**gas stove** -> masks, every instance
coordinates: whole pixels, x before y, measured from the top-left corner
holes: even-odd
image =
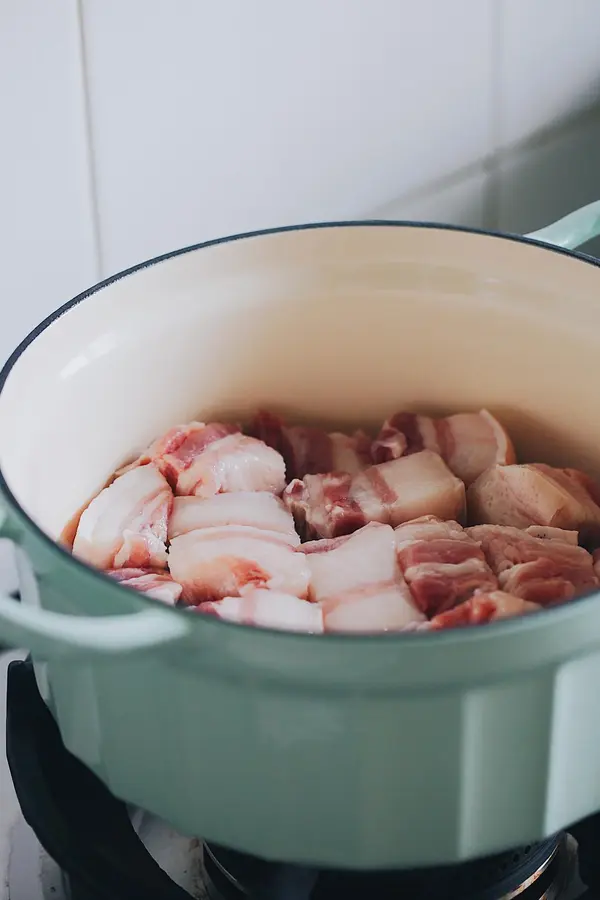
[[[177,833],[151,815],[123,804],[82,764],[65,749],[53,719],[40,696],[30,661],[17,661],[9,666],[6,726],[7,755],[22,813],[12,825],[10,851],[2,900],[162,900],[312,900],[405,899],[416,900],[562,900],[600,900],[600,815],[594,816],[565,833],[488,858],[450,866],[399,872],[371,872],[319,870],[269,862]]]

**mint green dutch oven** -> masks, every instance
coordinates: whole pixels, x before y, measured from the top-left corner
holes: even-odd
[[[178,251],[121,273],[72,300],[40,325],[14,353],[1,374],[0,419],[2,534],[17,545],[23,602],[0,598],[0,641],[32,650],[39,687],[69,748],[120,797],[161,816],[181,831],[271,859],[366,868],[407,866],[463,860],[541,838],[600,808],[600,601],[596,595],[520,620],[433,635],[313,636],[252,629],[171,609],[128,590],[74,559],[54,542],[66,523],[123,459],[175,423],[198,417],[243,417],[259,406],[287,409],[301,419],[378,424],[390,411],[407,406],[445,410],[488,407],[502,416],[523,458],[579,466],[600,477],[600,267],[570,250],[600,232],[600,204],[593,204],[532,237],[519,238],[433,225],[379,221],[313,225],[238,236]]]

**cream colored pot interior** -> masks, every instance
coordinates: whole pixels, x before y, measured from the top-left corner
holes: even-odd
[[[515,439],[522,458],[579,466],[600,477],[600,269],[564,254],[506,239],[439,229],[386,226],[333,227],[288,231],[225,242],[167,259],[111,283],[59,317],[28,346],[15,365],[0,396],[0,462],[6,481],[23,508],[54,538],[70,517],[102,484],[115,467],[169,426],[188,420],[244,416],[259,406],[284,410],[299,419],[377,425],[388,414],[400,408],[447,411],[488,407],[499,414]]]

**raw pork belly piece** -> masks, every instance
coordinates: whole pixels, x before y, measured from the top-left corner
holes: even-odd
[[[355,474],[371,464],[371,438],[360,430],[351,435],[335,432],[329,433],[320,428],[305,426],[286,426],[279,417],[267,412],[259,412],[251,424],[251,433],[282,454],[285,461],[288,481],[294,478],[302,478],[308,474],[319,474],[333,472]]]
[[[161,567],[167,566],[166,546],[168,520],[173,502],[173,494],[167,482],[155,466],[148,464],[130,470],[117,478],[94,498],[81,515],[73,544],[73,553],[82,560],[101,569]]]
[[[240,427],[234,424],[214,423],[193,422],[176,426],[156,440],[132,462],[121,469],[117,475],[137,466],[153,462],[173,486],[177,483],[178,476],[190,466],[198,455],[211,443],[228,435],[242,432]]]
[[[257,588],[244,591],[240,597],[226,597],[219,601],[203,603],[191,609],[198,612],[212,614],[226,620],[252,626],[282,630],[312,633],[323,633],[323,615],[320,606],[294,596],[276,591]]]
[[[478,413],[459,413],[442,419],[438,424],[438,429],[442,451],[442,456],[452,471],[468,485],[477,479],[481,473],[492,465],[507,465],[516,463],[516,454],[510,437],[501,424],[486,410],[482,410]]]
[[[472,598],[449,610],[434,617],[428,624],[432,630],[438,630],[463,626],[477,625],[536,612],[541,609],[540,605],[501,591],[478,592]]]
[[[182,592],[182,587],[178,584],[163,570],[127,568],[108,571],[106,574],[123,585],[138,591],[173,606],[180,597]]]
[[[206,499],[188,496],[184,497],[175,497],[169,524],[168,535],[170,540],[178,536],[200,528],[221,527],[232,525],[251,526],[258,529],[286,534],[291,544],[300,544],[300,539],[294,528],[293,517],[279,498],[269,492],[239,492],[216,495]]]
[[[443,522],[433,517],[424,517],[418,520],[398,526],[395,531],[398,561],[417,607],[429,617],[445,611],[468,599],[476,590],[493,591],[498,588],[498,581],[486,562],[483,552],[477,543],[455,522]]]
[[[292,514],[300,531],[306,537],[333,537],[353,532],[368,522],[368,517],[357,501],[352,496],[352,476],[342,473],[329,473],[320,475],[307,475],[303,480],[295,479],[289,484],[283,494],[283,501]],[[381,516],[380,503],[371,518],[376,521],[378,511]]]
[[[351,535],[328,540],[315,541],[302,545],[298,552],[304,553],[311,575],[309,597],[322,607],[324,631],[370,632],[402,630],[407,625],[425,620],[414,605],[410,591],[403,578],[397,563],[394,531],[390,526],[372,523]]]
[[[243,491],[267,491],[280,494],[285,486],[285,464],[282,456],[273,449],[257,439],[243,435],[237,426],[218,423],[193,423],[173,429],[149,447],[141,457],[127,468],[131,468],[150,460],[160,469],[178,495],[193,495],[209,497],[219,493]]]
[[[209,445],[196,459],[189,468],[179,476],[176,493],[208,497],[218,493],[258,491],[265,491],[280,495],[286,484],[284,457],[257,439],[240,434],[234,434],[223,438]]]
[[[492,570],[497,576],[501,590],[518,597],[545,606],[566,601],[598,584],[598,579],[594,571],[592,557],[585,549],[573,543],[572,532],[565,532],[565,540],[560,537],[559,529],[552,529],[552,536],[547,529],[544,537],[539,537],[539,528],[522,530],[508,526],[482,525],[467,529],[469,535],[479,543]]]
[[[262,530],[248,525],[196,529],[171,540],[169,555],[169,567],[174,580],[183,586],[183,601],[190,604],[240,595],[246,586],[265,587],[304,598],[308,592],[309,571],[303,554],[294,552],[294,542],[286,534]]]
[[[377,463],[428,449],[440,454],[452,472],[468,485],[474,481],[481,473],[494,464],[510,464],[516,461],[514,449],[508,434],[496,419],[486,409],[476,413],[461,413],[440,419],[409,413],[399,413],[387,420],[373,444],[372,451],[373,459]]]
[[[592,480],[582,473],[575,470],[554,468],[544,464],[523,464],[525,465],[494,466],[480,476],[470,487],[467,495],[470,521],[474,524],[485,523],[509,525],[521,528],[534,524],[578,531],[582,540],[598,540],[600,536],[600,508],[598,504],[600,489]]]
[[[426,450],[421,452],[368,468],[354,476],[338,473],[307,475],[305,479],[292,481],[284,493],[283,499],[298,523],[304,526],[307,536],[332,537],[350,533],[370,522],[378,522],[394,526],[423,515],[434,515],[442,519],[462,519],[465,511],[465,485],[452,474],[438,454]]]

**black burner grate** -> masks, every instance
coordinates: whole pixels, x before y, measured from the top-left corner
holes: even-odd
[[[38,690],[31,662],[10,663],[7,682],[7,757],[17,795],[24,817],[47,852],[69,876],[80,895],[87,900],[190,900],[189,895],[172,881],[149,854],[132,827],[125,805],[112,796],[99,779],[65,749],[57,727]]]
[[[23,815],[48,853],[70,878],[73,900],[189,900],[189,895],[171,880],[150,855],[135,832],[126,809],[88,769],[65,749],[56,725],[38,691],[31,662],[10,664],[8,676],[7,720],[7,756]],[[538,900],[556,876],[561,840],[560,836],[516,850],[465,864],[409,871],[368,873],[315,870],[270,863],[215,845],[205,845],[205,865],[215,899],[284,900],[392,900],[498,900],[511,894],[551,858],[555,858],[530,888],[519,894],[518,900]],[[580,844],[580,864],[583,880],[598,893],[588,892],[586,899],[600,898],[600,814],[571,829]]]
[[[208,876],[213,883],[214,895],[229,900],[237,900],[244,896],[265,900],[332,900],[339,897],[348,900],[371,897],[381,900],[410,898],[416,900],[499,900],[512,894],[543,869],[528,891],[521,891],[522,900],[542,897],[544,890],[556,879],[562,836],[492,857],[458,865],[415,870],[382,872],[316,871],[300,867],[275,865],[216,845],[205,845],[205,864]]]

